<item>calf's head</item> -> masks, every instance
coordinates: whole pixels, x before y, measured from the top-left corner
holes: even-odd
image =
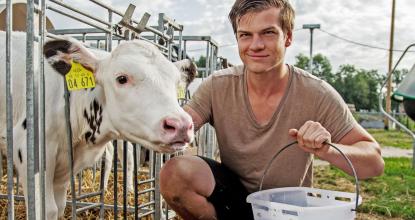
[[[196,67],[189,59],[174,63],[166,59],[154,45],[144,41],[130,41],[122,43],[109,54],[93,53],[79,42],[71,38],[62,40],[55,40],[47,42],[44,46],[44,53],[49,62],[56,71],[63,75],[67,74],[71,68],[72,61],[79,63],[84,67],[92,71],[96,80],[96,85],[101,87],[105,103],[100,103],[107,118],[101,119],[109,121],[111,131],[116,134],[118,138],[122,138],[162,152],[173,152],[181,149],[193,139],[193,124],[191,118],[179,105],[177,99],[177,90],[179,86],[186,87],[196,75]]]

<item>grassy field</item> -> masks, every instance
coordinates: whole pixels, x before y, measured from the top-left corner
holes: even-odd
[[[361,181],[361,190],[363,199],[363,203],[359,208],[360,215],[362,219],[390,219],[415,220],[415,171],[411,167],[411,158],[385,158],[385,172],[382,176],[363,181]],[[354,192],[354,179],[336,168],[329,166],[316,167],[314,185],[317,188],[334,190],[339,191],[343,191]]]
[[[367,129],[368,132],[373,135],[373,136],[381,145],[382,146],[386,146],[395,147],[403,149],[412,149],[413,145],[413,139],[407,133],[400,131],[395,131],[397,130],[391,131],[386,131],[382,129]]]

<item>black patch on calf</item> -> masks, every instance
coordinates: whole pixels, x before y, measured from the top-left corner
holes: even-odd
[[[103,108],[100,104],[95,98],[90,104],[89,113],[88,113],[86,109],[84,109],[83,116],[86,120],[89,126],[90,130],[85,134],[85,138],[87,142],[93,142],[91,143],[95,144],[96,137],[95,134],[100,134],[100,124],[101,126],[103,116],[102,115]]]
[[[23,127],[26,131],[27,125],[27,121],[25,118],[22,124]]]
[[[72,43],[66,40],[55,40],[47,42],[46,42],[43,48],[44,50],[44,54],[46,58],[51,58],[49,57],[57,55],[58,50],[59,51],[63,53],[69,53],[69,50],[72,44]]]
[[[21,164],[22,162],[23,164],[22,156],[20,148],[18,151],[18,156]]]
[[[63,61],[59,61],[51,64],[55,70],[61,74],[62,75],[66,75],[70,70],[72,66],[69,64]]]
[[[54,40],[46,43],[45,44],[43,48],[44,48],[44,54],[47,59],[58,54],[58,51],[62,53],[67,54],[71,52],[69,50],[72,44],[72,43],[66,40]],[[54,69],[58,72],[63,75],[66,75],[69,71],[71,69],[71,65],[62,60],[60,61],[54,62],[50,62]]]
[[[92,135],[92,133],[88,131],[87,133],[86,131],[85,138],[87,140],[89,140]]]

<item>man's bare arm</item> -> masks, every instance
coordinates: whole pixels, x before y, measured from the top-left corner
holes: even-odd
[[[199,114],[190,107],[188,106],[184,106],[183,108],[192,118],[194,126],[194,131],[196,132],[206,123]]]
[[[355,168],[359,178],[363,179],[381,175],[383,172],[384,166],[384,162],[381,156],[381,152],[379,144],[374,140],[372,136],[363,129],[360,125],[356,124],[338,143],[332,143],[341,150],[344,154],[348,156]],[[352,175],[352,171],[346,161],[338,151],[328,146],[324,141],[331,142],[331,136],[329,132],[317,122],[308,121],[299,130],[295,129],[290,129],[289,134],[297,139],[300,147],[307,152],[312,153],[321,159],[327,161],[351,175]]]

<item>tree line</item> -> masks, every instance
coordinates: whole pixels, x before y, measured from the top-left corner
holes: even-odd
[[[348,64],[340,65],[336,72],[333,71],[332,66],[328,58],[321,54],[317,54],[313,57],[312,70],[309,69],[309,57],[302,54],[296,55],[296,61],[295,66],[306,70],[310,72],[314,75],[324,80],[334,87],[338,91],[345,101],[347,103],[354,104],[357,111],[362,110],[378,110],[378,99],[379,91],[386,78],[386,74],[380,74],[376,69],[369,70],[361,68],[358,68],[353,65]],[[393,76],[392,80],[394,84],[399,84],[409,71],[406,68],[401,70],[396,70]],[[396,102],[393,106],[394,109],[399,108]]]

